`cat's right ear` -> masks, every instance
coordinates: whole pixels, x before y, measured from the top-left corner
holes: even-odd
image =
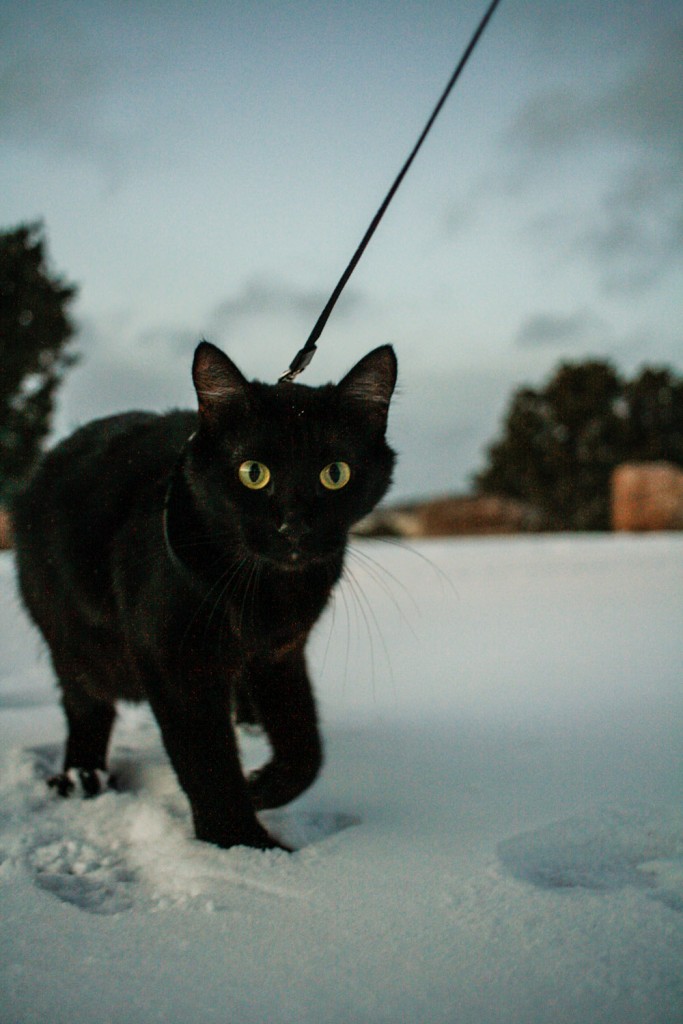
[[[193,381],[197,395],[200,420],[209,427],[218,422],[228,409],[246,405],[249,385],[247,381],[229,357],[214,345],[202,340],[195,350],[192,371]]]

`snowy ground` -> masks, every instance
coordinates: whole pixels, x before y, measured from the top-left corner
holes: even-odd
[[[411,551],[379,543],[358,544],[350,564],[354,575],[317,631],[309,660],[318,685],[328,755],[322,778],[304,798],[267,818],[273,830],[299,848],[297,854],[217,849],[192,840],[187,806],[166,763],[152,719],[141,709],[127,709],[116,729],[113,762],[124,788],[91,802],[62,801],[47,794],[43,779],[59,759],[64,730],[45,655],[16,605],[10,556],[0,556],[0,744],[0,1019],[3,1024],[148,1024],[347,1024],[564,1024],[679,1024],[683,1019],[683,685],[683,536],[550,538],[421,543]],[[260,740],[247,737],[244,757],[252,763],[264,754]]]

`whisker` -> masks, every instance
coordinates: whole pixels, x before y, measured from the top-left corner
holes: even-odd
[[[368,618],[359,596],[357,582],[349,569],[345,566],[344,579],[348,585],[354,602],[354,608],[357,609],[356,616],[356,624],[358,627],[358,611],[363,619],[365,630],[369,645],[370,661],[370,673],[371,689],[374,703],[376,696],[376,689],[375,685],[376,675],[375,656],[373,639]]]
[[[388,597],[402,622],[411,632],[415,636],[415,632],[412,624],[383,576],[387,576],[392,582],[398,586],[409,601],[415,614],[421,616],[421,610],[411,592],[400,579],[384,567],[382,563],[357,548],[349,548],[350,557],[357,559],[362,565],[363,569],[377,586],[381,588],[384,594]]]
[[[344,606],[346,629],[346,642],[344,646],[345,654],[344,676],[343,683],[343,691],[345,691],[348,681],[349,653],[350,649],[351,635],[350,619],[349,608],[345,590],[343,586],[338,586],[334,593],[340,595]],[[343,581],[345,569],[342,574],[342,581]]]
[[[362,615],[365,631],[369,641],[370,657],[371,679],[374,697],[374,684],[375,676],[374,653],[372,639],[367,618],[364,611],[360,603],[355,589],[353,576],[345,565],[342,575],[340,593],[344,596],[346,586],[352,599],[352,605],[354,617],[354,632],[357,637],[359,633],[360,615]],[[348,657],[349,646],[347,643],[347,663]]]
[[[329,627],[327,633],[327,638],[323,654],[323,658],[320,668],[320,675],[323,676],[325,671],[331,640],[334,630],[336,619],[336,609],[337,605],[336,588],[331,591],[329,605],[330,609],[329,618]]]
[[[229,592],[230,585],[239,574],[247,558],[243,558],[231,561],[224,571],[207,591],[197,606],[188,624],[180,646],[181,651],[185,643],[192,627],[204,607],[216,590],[220,589],[213,606],[205,622],[205,636],[216,610],[225,594]],[[227,610],[227,600],[223,610],[223,620]]]
[[[219,657],[222,655],[224,640],[228,632],[225,627],[226,621],[230,612],[230,596],[237,593],[237,589],[243,579],[243,571],[247,561],[247,557],[242,557],[237,563],[232,574],[225,584],[220,593],[209,617],[206,624],[206,630],[208,630],[210,622],[218,604],[223,600],[223,604],[218,632]]]
[[[246,597],[248,593],[251,580],[254,570],[253,560],[251,564],[246,570],[239,582],[244,584],[241,591],[241,598],[238,597],[237,587],[234,592],[235,598],[239,600],[239,604],[237,626],[238,633],[242,634],[243,628]]]
[[[249,572],[247,576],[240,607],[239,628],[240,634],[244,631],[245,617],[247,610],[247,604],[250,592],[252,590],[252,601],[251,605],[252,615],[252,624],[253,622],[253,589],[258,567],[257,561],[253,559]]]
[[[256,562],[256,568],[255,585],[252,600],[252,629],[256,632],[256,610],[258,603],[259,592],[263,573],[263,566],[260,562]]]
[[[393,691],[395,696],[395,681],[390,653],[371,602],[358,581],[348,569],[348,579],[352,582],[354,593],[361,609],[365,620],[371,647],[371,665],[373,673],[373,697],[375,693],[374,677],[375,661],[372,634],[364,608],[366,608],[382,648],[386,662]]]
[[[409,553],[429,566],[442,585],[446,584],[452,595],[457,597],[458,595],[452,580],[440,567],[421,551],[417,549],[403,539],[397,539],[390,537],[376,537],[372,540],[389,545],[395,548]]]

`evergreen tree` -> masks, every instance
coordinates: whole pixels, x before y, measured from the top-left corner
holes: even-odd
[[[671,371],[667,369],[645,368],[632,382],[625,384],[624,397],[626,410],[625,435],[625,447],[631,461],[667,461],[683,466],[683,379],[677,379]]]
[[[49,272],[46,262],[44,230],[41,223],[24,225],[10,231],[0,232],[0,380],[0,499],[6,499],[35,461],[51,425],[55,394],[67,369],[75,362],[75,356],[65,351],[75,330],[67,311],[77,289]]]
[[[474,479],[479,492],[500,494],[528,502],[542,512],[550,529],[608,529],[610,516],[609,487],[612,471],[620,462],[667,460],[683,466],[683,382],[666,369],[645,369],[631,382],[623,381],[609,362],[595,361],[561,365],[544,388],[537,390],[522,388],[515,393],[504,421],[502,436],[490,446],[486,466]]]

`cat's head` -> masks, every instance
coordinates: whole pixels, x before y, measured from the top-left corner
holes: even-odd
[[[390,345],[377,348],[357,363],[338,384],[313,387],[293,383],[267,384],[247,381],[232,361],[216,347],[204,341],[196,349],[193,366],[193,379],[199,403],[199,429],[191,444],[188,468],[190,485],[218,540],[222,526],[238,539],[244,553],[283,568],[300,569],[341,555],[350,527],[373,509],[389,487],[395,456],[385,439],[388,409],[396,380],[396,358]]]

